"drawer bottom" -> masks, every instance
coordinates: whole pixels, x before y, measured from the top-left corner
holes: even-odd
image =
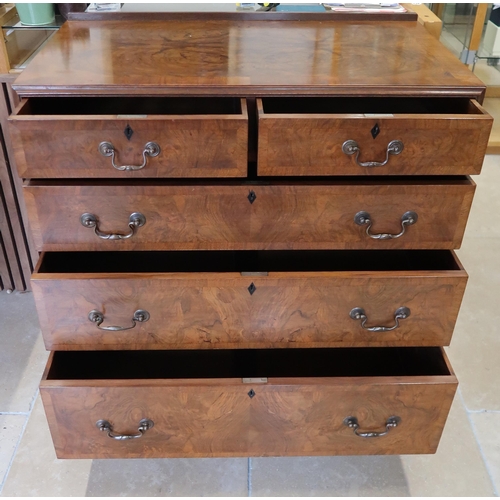
[[[435,453],[457,386],[457,381],[442,348],[419,348],[294,349],[187,351],[82,351],[52,353],[41,384],[41,392],[58,458],[136,458],[348,455]]]

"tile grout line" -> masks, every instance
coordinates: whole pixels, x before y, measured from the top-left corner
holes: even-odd
[[[481,457],[483,460],[487,473],[492,484],[494,495],[498,497],[499,496],[496,485],[493,479],[489,464],[484,454],[483,449],[477,435],[476,429],[474,424],[470,417],[471,413],[467,408],[460,388],[459,387],[457,391],[461,401],[463,405],[466,410],[467,417],[474,437],[478,446],[480,453]]]
[[[465,406],[467,413],[473,414],[488,413],[496,414],[500,414],[500,410],[489,410],[485,409],[477,410],[470,410],[466,407]]]
[[[30,412],[4,412],[0,411],[0,416],[5,415],[16,415],[29,416],[30,414]]]
[[[16,455],[22,439],[24,435],[28,422],[34,407],[34,404],[39,393],[39,389],[38,386],[33,397],[29,406],[29,413],[19,413],[20,415],[24,415],[26,418],[10,460],[5,473],[0,483],[0,496],[1,496],[3,489]]]
[[[248,459],[248,475],[247,482],[248,496],[251,497],[252,495],[251,473],[252,467],[251,456]]]

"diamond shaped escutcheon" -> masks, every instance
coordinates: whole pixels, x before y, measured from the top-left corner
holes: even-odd
[[[247,197],[250,203],[251,203],[252,205],[256,198],[256,195],[254,191],[250,191]]]
[[[256,287],[253,282],[252,282],[248,288],[248,290],[251,296],[256,291]]]
[[[247,393],[250,398],[253,398],[256,394],[254,390],[252,389]]]
[[[378,124],[377,122],[371,130],[371,134],[374,140],[377,136],[378,136],[380,132],[380,128]]]
[[[124,133],[129,142],[134,132],[132,128],[127,124],[126,128],[124,129]]]

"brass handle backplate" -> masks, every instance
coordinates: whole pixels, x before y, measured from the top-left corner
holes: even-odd
[[[354,221],[359,226],[366,225],[366,233],[370,238],[380,240],[396,239],[400,237],[405,234],[406,227],[415,224],[418,220],[418,214],[412,211],[408,211],[403,214],[400,220],[401,224],[401,230],[398,234],[384,233],[376,233],[374,234],[370,232],[373,223],[371,217],[369,213],[365,211],[361,211],[355,214]]]
[[[381,432],[371,431],[359,431],[359,424],[357,418],[352,416],[344,418],[343,424],[352,429],[353,429],[354,434],[360,437],[364,438],[381,437],[387,435],[390,429],[398,426],[401,422],[401,418],[397,416],[392,416],[388,418],[385,424],[386,430]]]
[[[147,163],[147,157],[155,157],[159,155],[161,151],[160,146],[154,142],[150,142],[146,143],[142,152],[143,160],[142,165],[116,165],[115,160],[116,151],[112,143],[108,142],[100,142],[98,149],[100,154],[106,157],[111,157],[112,165],[116,170],[123,171],[134,171],[139,170],[145,167]]]
[[[102,312],[95,310],[89,311],[88,317],[89,321],[96,324],[97,328],[101,330],[108,331],[122,331],[129,330],[134,328],[138,322],[140,323],[148,321],[150,319],[150,315],[148,311],[144,310],[137,310],[134,314],[132,320],[132,324],[126,327],[120,326],[101,326],[105,318],[104,314]]]
[[[363,308],[358,307],[354,308],[350,311],[350,317],[355,320],[361,320],[361,327],[366,330],[372,332],[387,332],[392,331],[396,329],[400,326],[399,321],[407,318],[410,316],[411,312],[409,308],[403,306],[397,309],[394,314],[395,325],[389,327],[381,326],[377,326],[367,327],[366,323],[368,319],[365,312]]]
[[[84,227],[93,228],[96,235],[100,238],[106,240],[119,240],[128,239],[135,235],[137,229],[145,225],[146,221],[146,217],[142,213],[134,212],[129,217],[129,232],[125,234],[117,233],[107,233],[100,231],[98,226],[99,220],[96,215],[89,213],[82,214],[80,218],[80,222]]]
[[[115,440],[125,440],[141,438],[147,430],[151,429],[154,425],[153,421],[149,419],[143,419],[139,422],[138,431],[136,434],[119,434],[114,432],[112,426],[110,422],[106,420],[98,420],[96,423],[96,427],[102,432],[106,432],[108,437]]]
[[[384,166],[388,163],[390,155],[398,155],[404,150],[404,145],[402,141],[398,140],[394,140],[389,143],[386,150],[386,157],[384,161],[380,162],[373,161],[363,162],[359,162],[359,156],[361,152],[357,142],[353,140],[348,140],[343,143],[342,147],[342,151],[347,155],[356,155],[355,160],[358,165],[362,167],[379,167]]]

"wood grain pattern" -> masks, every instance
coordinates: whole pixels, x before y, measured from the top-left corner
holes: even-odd
[[[410,22],[415,21],[419,18],[416,13],[408,11],[404,12],[384,13],[357,12],[355,13],[327,11],[323,12],[316,12],[264,11],[245,11],[211,12],[207,11],[189,12],[186,8],[185,12],[174,11],[168,12],[155,12],[155,20],[172,21],[170,20],[183,21],[231,20],[260,21],[371,21],[377,22],[384,21],[403,21]],[[149,12],[68,12],[68,21],[151,21],[151,16]]]
[[[476,184],[469,179],[461,179],[405,184],[398,181],[353,183],[340,181],[299,185],[287,183],[269,185],[228,183],[221,185],[170,185],[165,183],[128,185],[93,182],[84,185],[58,184],[30,181],[25,187],[25,197],[38,250],[128,250],[247,249],[452,249],[460,247]],[[145,215],[147,222],[131,239],[114,241],[98,239],[93,230],[80,225],[80,215],[86,212],[94,213],[99,219],[100,231],[127,233],[130,213],[139,212]],[[373,220],[372,232],[400,233],[402,215],[409,210],[417,212],[419,219],[401,238],[389,240],[373,240],[365,234],[365,228],[354,223],[354,215],[361,210],[369,212]],[[252,190],[257,199],[251,204],[247,198]]]
[[[423,346],[449,345],[468,277],[463,269],[430,271],[346,271],[334,272],[270,272],[268,276],[242,276],[238,273],[137,273],[84,273],[56,274],[35,272],[31,280],[46,348],[50,350],[119,349],[173,349],[282,347]],[[362,329],[360,323],[350,318],[349,313],[354,307],[363,307],[369,319],[368,326],[394,326],[394,312],[401,306],[410,307],[411,316],[400,323],[400,327],[392,332],[374,333]],[[88,320],[88,313],[95,308],[105,314],[104,326],[115,325],[130,326],[134,310],[146,309],[151,316],[148,322],[137,325],[134,329],[121,332],[103,332]],[[252,296],[247,289],[252,282],[257,287]]]
[[[281,114],[265,113],[261,99],[258,99],[259,127],[258,174],[270,176],[319,175],[421,175],[480,174],[493,120],[479,104],[470,102],[469,114],[394,114],[389,117],[380,115],[371,117],[360,114]],[[361,151],[358,162],[375,161],[382,162],[385,158],[388,144],[394,140],[401,140],[405,147],[401,154],[390,156],[387,164],[382,167],[360,167],[354,157],[343,153],[342,146],[346,140],[356,140]],[[377,124],[381,132],[374,139],[370,131]]]
[[[66,116],[59,114],[57,108],[49,115],[31,115],[22,113],[23,108],[29,107],[26,101],[10,119],[10,130],[15,146],[15,157],[19,175],[25,178],[74,178],[101,177],[105,178],[218,177],[245,177],[247,173],[248,121],[245,100],[241,99],[242,112],[232,115],[204,115],[182,116],[152,115],[141,117],[131,116],[124,118],[119,115]],[[147,158],[147,164],[143,169],[134,171],[120,171],[112,167],[111,157],[104,157],[98,150],[99,144],[104,141],[111,142],[117,151],[115,163],[119,165],[142,165],[142,150],[149,141],[157,142],[161,149],[159,156]],[[132,128],[133,134],[129,141],[123,132],[128,125]]]
[[[23,95],[111,94],[216,95],[225,94],[242,95],[269,94],[286,92],[306,94],[431,95],[447,97],[454,95],[481,97],[486,87],[418,23],[390,21],[373,23],[332,21],[275,21],[148,21],[134,21],[67,22],[34,59],[18,78],[14,88]]]
[[[58,458],[123,458],[344,455],[435,453],[457,385],[455,375],[438,376],[421,376],[346,378],[269,378],[267,384],[244,384],[241,379],[171,380],[96,380],[86,381],[42,380],[41,392]],[[95,422],[100,419],[108,419],[118,433],[136,433],[138,422],[143,418],[152,419],[156,425],[139,439],[120,441],[111,440],[96,428]],[[401,416],[401,424],[383,437],[364,439],[354,435],[352,430],[342,424],[345,417],[357,416],[362,430],[382,431],[388,416]],[[257,393],[252,399],[247,395],[251,388]]]

